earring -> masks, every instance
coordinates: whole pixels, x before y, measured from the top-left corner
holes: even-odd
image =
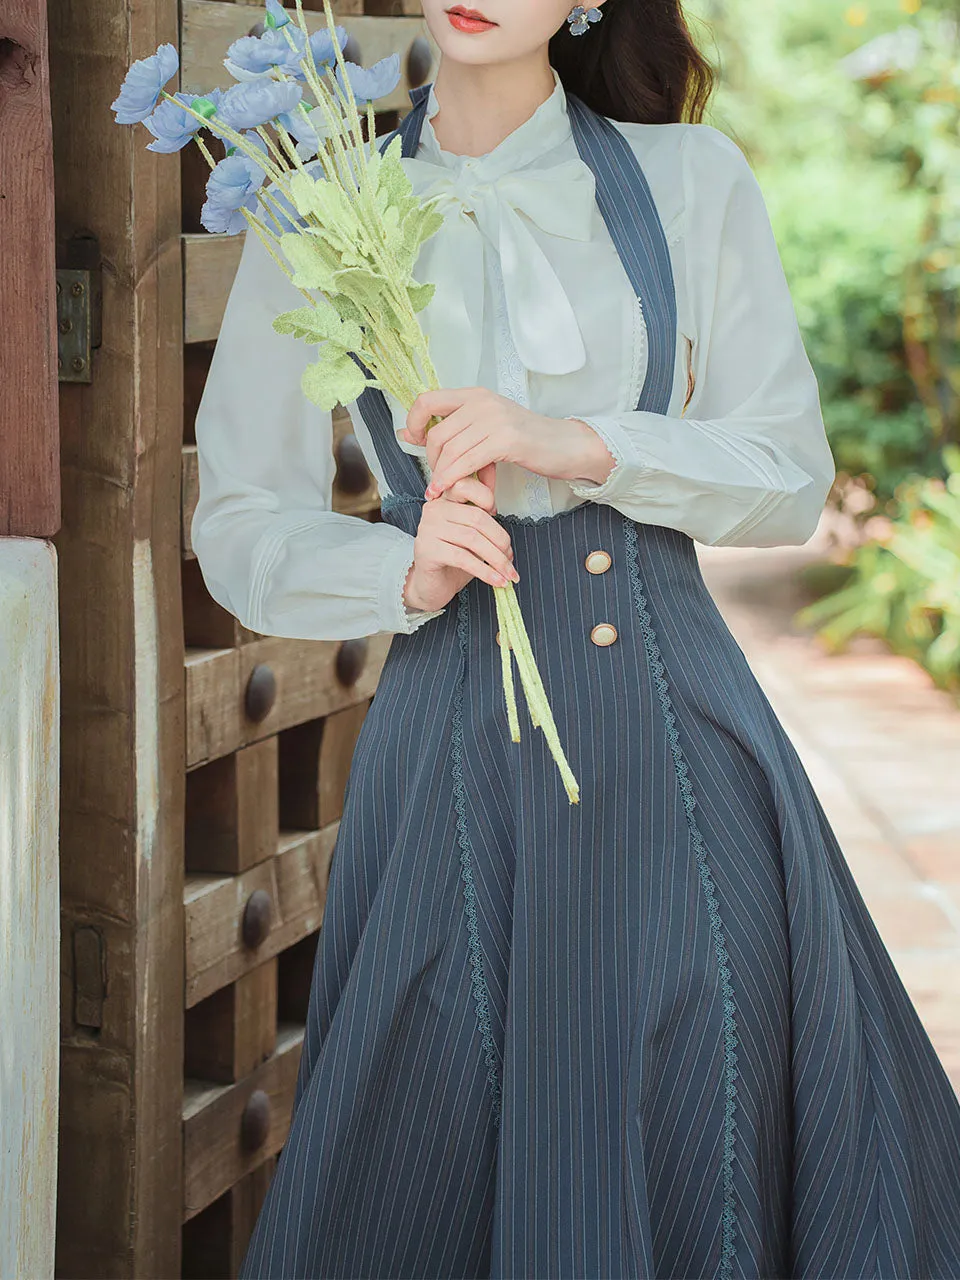
[[[577,36],[585,34],[588,28],[587,23],[597,23],[603,15],[600,9],[596,7],[585,9],[583,5],[578,4],[572,8],[566,20],[570,27],[570,35]]]

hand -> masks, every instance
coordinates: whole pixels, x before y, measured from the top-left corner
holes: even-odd
[[[506,586],[508,580],[518,581],[519,577],[513,565],[513,551],[508,533],[496,519],[492,488],[473,477],[461,480],[446,495],[423,504],[414,546],[414,559],[404,584],[403,599],[411,608],[433,610],[443,608],[455,594],[474,577],[480,577],[492,586]]]
[[[432,478],[424,494],[429,500],[448,490],[450,486],[499,461],[509,461],[541,475],[552,478],[602,483],[616,462],[597,433],[587,424],[577,419],[555,418],[535,413],[481,386],[451,390],[443,389],[420,393],[410,408],[401,438],[412,444],[425,445]],[[443,419],[427,430],[427,424],[434,415]]]

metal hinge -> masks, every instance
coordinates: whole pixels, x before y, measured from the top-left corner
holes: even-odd
[[[58,376],[60,382],[87,383],[92,382],[92,353],[101,343],[102,293],[99,243],[94,235],[77,234],[67,243],[62,257],[66,265],[57,268],[56,279],[58,342]]]

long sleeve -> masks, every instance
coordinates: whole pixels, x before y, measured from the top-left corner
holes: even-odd
[[[311,346],[273,331],[272,320],[282,311],[301,305],[303,300],[270,257],[253,232],[246,239],[195,423],[199,466],[199,500],[191,524],[192,541],[209,594],[254,632],[291,638],[331,640],[363,637],[381,632],[408,633],[443,611],[410,610],[401,594],[413,557],[414,537],[396,526],[331,511],[331,498],[335,467],[332,445],[332,414],[318,409],[304,395],[299,384],[304,366],[314,357]]]
[[[836,472],[823,424],[817,381],[807,356],[761,189],[741,149],[721,132],[708,125],[690,125],[680,145],[685,205],[685,283],[694,335],[693,358],[694,393],[682,417],[640,411],[581,418],[600,434],[616,462],[603,484],[575,483],[570,486],[579,497],[608,503],[637,521],[677,528],[705,544],[756,546],[801,544],[813,534]]]

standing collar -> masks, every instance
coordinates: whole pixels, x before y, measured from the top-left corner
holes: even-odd
[[[490,177],[528,166],[572,135],[564,86],[556,70],[551,67],[554,83],[554,90],[535,110],[530,117],[502,139],[492,150],[477,157],[450,152],[441,148],[431,122],[440,109],[433,82],[423,87],[427,100],[421,132],[418,156],[453,169],[459,169],[466,166]]]

